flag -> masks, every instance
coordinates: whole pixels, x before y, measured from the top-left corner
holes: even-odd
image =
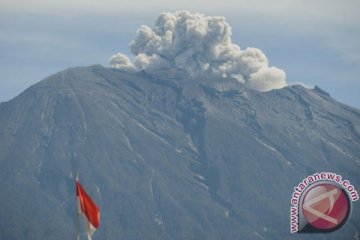
[[[91,240],[91,238],[93,234],[99,226],[100,222],[100,213],[99,209],[95,203],[89,196],[81,185],[78,179],[76,179],[76,190],[78,209],[78,214],[82,214],[84,217],[86,232],[88,239]]]

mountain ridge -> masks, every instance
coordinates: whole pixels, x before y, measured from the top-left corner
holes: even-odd
[[[0,104],[0,182],[3,198],[0,213],[0,239],[48,239],[69,238],[75,230],[74,170],[78,170],[85,187],[101,207],[102,223],[95,237],[111,239],[123,238],[136,239],[235,239],[243,238],[258,239],[312,239],[308,236],[288,234],[290,198],[294,186],[308,175],[318,171],[331,171],[336,172],[351,180],[356,187],[360,185],[358,174],[360,167],[360,111],[337,102],[317,86],[312,90],[297,85],[267,92],[258,92],[245,87],[235,79],[225,78],[206,79],[202,78],[190,79],[182,72],[132,73],[95,66],[71,68],[53,75],[34,85],[9,102]],[[345,226],[336,232],[318,239],[337,239],[341,236],[352,237],[359,232],[359,205],[354,203],[353,216]],[[21,227],[26,222],[31,224],[27,227]],[[54,220],[48,220],[48,216],[55,216]],[[11,188],[14,183],[17,189]]]

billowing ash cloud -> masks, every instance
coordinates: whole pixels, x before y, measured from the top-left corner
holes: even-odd
[[[194,14],[187,11],[180,11],[173,13],[162,13],[157,19],[153,28],[143,25],[138,30],[135,38],[130,44],[130,50],[135,55],[133,63],[125,54],[118,53],[110,58],[110,66],[130,71],[137,71],[141,70],[152,71],[175,68],[186,72],[193,77],[202,76],[213,76],[234,77],[249,87],[261,91],[266,91],[286,86],[285,76],[285,72],[277,67],[269,66],[268,59],[260,49],[254,48],[247,48],[243,50],[237,45],[232,43],[231,38],[231,28],[224,17],[212,17],[197,13]]]

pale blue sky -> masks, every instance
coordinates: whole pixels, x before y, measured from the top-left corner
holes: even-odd
[[[210,0],[156,1],[72,0],[54,1],[36,0],[8,0],[0,2],[0,102],[13,98],[32,84],[41,80],[47,76],[68,67],[101,64],[108,67],[108,57],[117,52],[122,52],[130,55],[127,44],[132,40],[139,25],[144,24],[152,26],[154,21],[160,12],[186,9],[203,13],[207,15],[224,15],[232,27],[233,41],[243,49],[250,47],[260,48],[268,57],[270,64],[286,70],[288,83],[301,82],[310,85],[318,85],[339,101],[360,108],[360,14],[360,1],[312,0],[275,0],[271,1],[259,0],[244,1],[238,0],[226,0],[218,1]]]

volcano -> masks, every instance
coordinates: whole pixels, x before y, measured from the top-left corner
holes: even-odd
[[[0,239],[49,239],[70,239],[76,236],[76,202],[74,173],[78,170],[80,179],[89,194],[100,207],[101,221],[99,229],[95,232],[94,239],[175,239],[315,239],[313,235],[290,234],[289,227],[290,199],[295,186],[308,175],[324,171],[335,172],[350,180],[354,186],[360,188],[360,110],[338,102],[320,88],[309,89],[296,85],[266,92],[251,90],[235,79],[190,77],[184,72],[166,71],[129,73],[121,70],[95,66],[70,68],[51,76],[32,86],[10,101],[0,104]],[[350,219],[341,229],[327,235],[314,235],[317,239],[358,239],[360,232],[360,204],[354,202]]]

